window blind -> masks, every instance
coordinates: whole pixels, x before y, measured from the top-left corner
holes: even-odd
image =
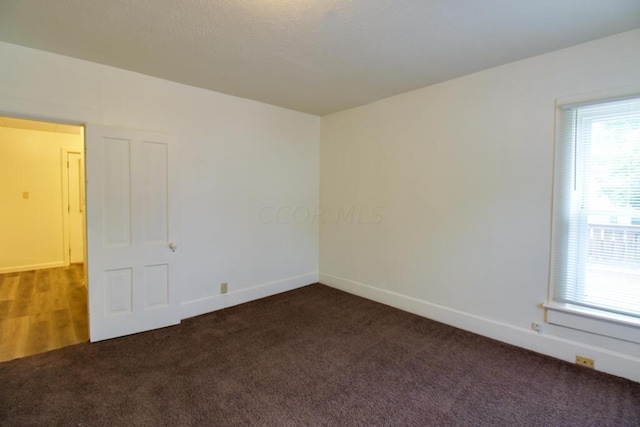
[[[556,143],[554,188],[552,267],[552,287],[554,300],[617,313],[640,317],[640,97],[635,98],[563,107],[560,114],[559,137]]]

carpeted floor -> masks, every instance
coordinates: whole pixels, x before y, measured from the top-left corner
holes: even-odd
[[[147,426],[172,425],[325,425],[348,426],[394,425],[617,426],[640,426],[640,384],[583,368],[500,343],[320,285],[311,286],[188,320],[178,326],[94,344],[83,344],[0,364],[0,425]]]

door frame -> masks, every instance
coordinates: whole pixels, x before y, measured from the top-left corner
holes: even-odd
[[[68,178],[69,174],[69,169],[68,158],[70,153],[75,154],[80,154],[83,160],[82,165],[83,170],[81,175],[82,180],[80,189],[82,198],[86,200],[86,169],[86,163],[84,160],[86,153],[86,146],[84,133],[83,129],[83,144],[80,152],[74,149],[66,148],[61,148],[61,160],[62,192],[63,228],[63,252],[65,266],[71,265],[70,253],[71,247],[70,230],[71,224],[69,207],[70,205],[69,182]],[[83,221],[82,231],[83,249],[83,261],[85,265],[85,271],[87,266],[87,229],[86,206],[86,201],[82,213]]]

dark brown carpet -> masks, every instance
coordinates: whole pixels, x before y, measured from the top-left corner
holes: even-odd
[[[84,344],[0,364],[0,425],[155,426],[162,425],[376,425],[635,426],[640,425],[640,383],[621,379],[506,345],[320,285],[312,286],[184,321],[182,325],[95,344]]]

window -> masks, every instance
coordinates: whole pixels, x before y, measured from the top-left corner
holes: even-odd
[[[640,175],[640,97],[613,101],[563,107],[559,124],[559,139],[556,144],[556,169],[554,185],[553,247],[551,283],[554,301],[640,319]]]

